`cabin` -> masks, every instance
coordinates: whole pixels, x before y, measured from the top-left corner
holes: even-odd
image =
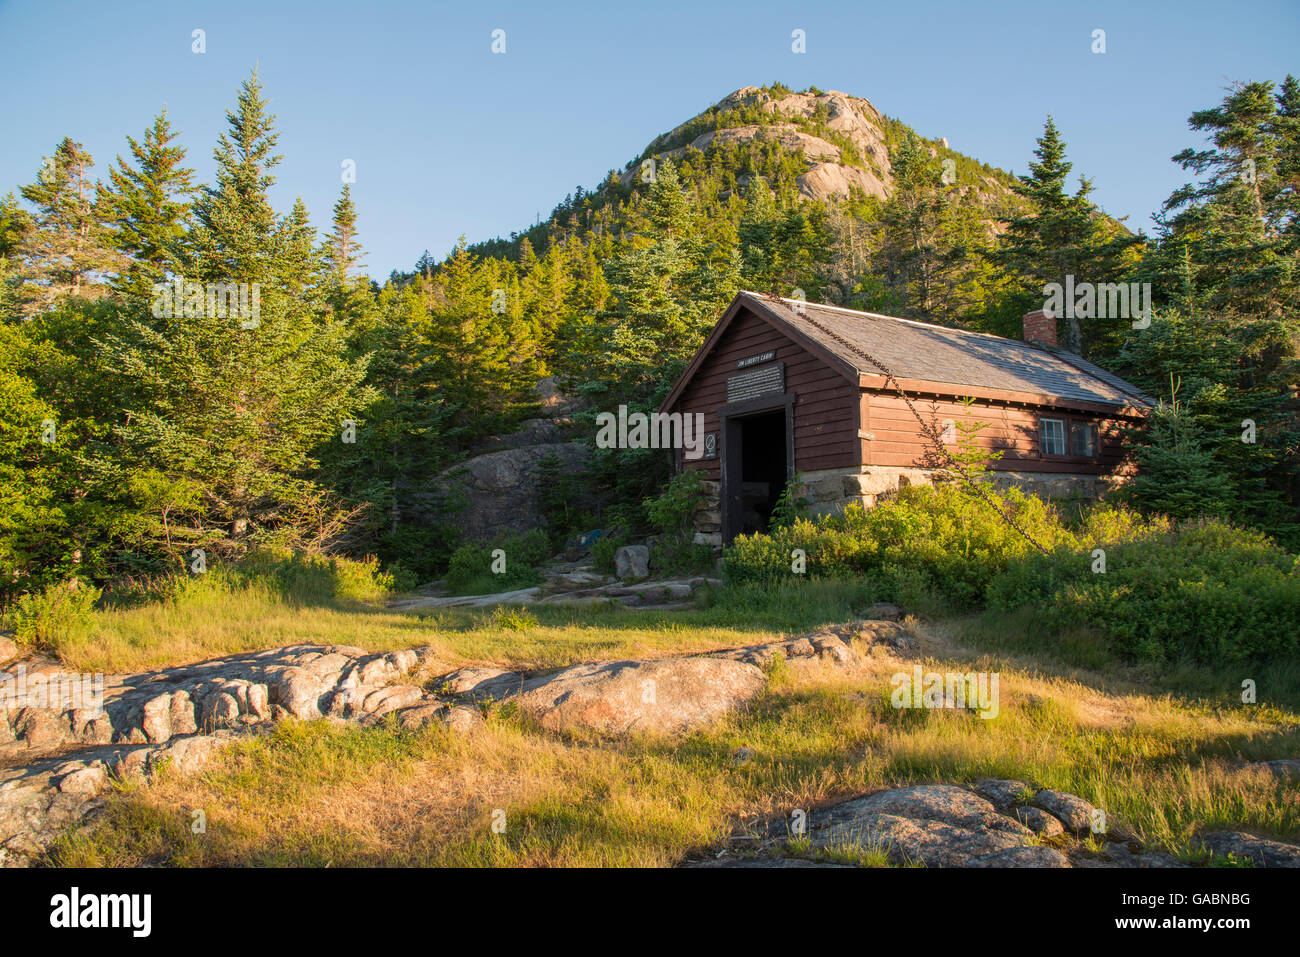
[[[703,469],[712,501],[697,515],[695,541],[720,546],[742,533],[765,530],[780,493],[797,472],[814,512],[830,512],[855,502],[866,508],[902,486],[951,479],[921,425],[935,426],[948,447],[974,446],[1003,453],[991,466],[996,485],[1014,484],[1048,498],[1096,499],[1129,473],[1122,440],[1124,425],[1138,422],[1152,408],[1152,399],[1124,380],[1058,347],[1055,318],[1041,310],[1025,315],[1023,341],[831,306],[743,291],[736,296],[661,405],[660,413],[702,416],[703,452],[691,457],[675,450],[675,469]],[[890,371],[902,393],[887,378],[880,366]]]

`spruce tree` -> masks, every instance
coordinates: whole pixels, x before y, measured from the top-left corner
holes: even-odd
[[[119,291],[138,297],[152,299],[153,284],[164,282],[170,274],[180,274],[184,268],[184,249],[196,187],[193,182],[193,171],[184,166],[186,152],[176,141],[178,134],[171,128],[165,107],[145,132],[143,142],[127,136],[132,162],[118,155],[117,166],[110,171],[111,190],[106,198],[113,221],[112,246],[130,258],[130,263],[113,284]]]
[[[21,188],[22,196],[36,207],[32,227],[27,230],[17,251],[24,281],[19,293],[28,315],[50,308],[70,295],[94,299],[106,292],[105,274],[123,268],[126,260],[109,247],[106,205],[90,175],[94,159],[83,145],[65,137],[44,164],[35,182]]]

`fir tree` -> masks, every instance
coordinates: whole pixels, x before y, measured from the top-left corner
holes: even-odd
[[[171,127],[164,109],[145,133],[142,142],[127,136],[133,164],[118,155],[116,167],[110,171],[111,190],[106,197],[115,228],[111,242],[115,248],[130,258],[130,263],[115,282],[115,287],[126,294],[152,299],[153,284],[166,281],[168,275],[182,272],[184,267],[184,245],[189,227],[194,194],[193,171],[184,166],[185,150],[176,142],[177,134]]]

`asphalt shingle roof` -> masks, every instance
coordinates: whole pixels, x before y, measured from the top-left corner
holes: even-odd
[[[1076,400],[1139,408],[1153,405],[1153,400],[1124,380],[1062,349],[1049,350],[1021,341],[875,314],[745,292],[794,327],[861,372],[879,375],[879,369],[818,327],[827,328],[853,346],[874,356],[901,378],[1042,394],[1063,400]]]

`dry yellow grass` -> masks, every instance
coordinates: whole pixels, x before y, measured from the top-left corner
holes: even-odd
[[[231,750],[201,775],[129,786],[113,798],[102,821],[88,834],[68,838],[54,851],[52,862],[85,866],[290,864],[297,865],[665,866],[718,842],[748,819],[786,815],[883,786],[926,781],[962,782],[995,775],[1079,793],[1156,846],[1187,854],[1195,828],[1229,826],[1294,839],[1300,832],[1300,793],[1267,775],[1233,769],[1244,760],[1300,755],[1300,723],[1285,709],[1210,706],[1131,691],[1112,695],[1039,663],[998,659],[962,646],[951,630],[921,628],[933,671],[989,667],[1001,673],[1001,714],[991,721],[960,711],[897,711],[889,704],[889,675],[912,664],[874,655],[850,673],[822,665],[788,667],[750,708],[682,738],[555,735],[498,708],[480,734],[460,739],[436,728],[417,732],[296,723]],[[706,627],[691,637],[689,615],[657,650],[762,640],[763,633],[723,635]],[[599,647],[613,657],[648,639],[624,632],[565,645],[561,657]],[[520,653],[501,639],[495,655],[471,631],[475,659],[511,662]],[[191,833],[191,809],[207,812],[207,833]],[[742,746],[753,750],[753,759],[738,764],[732,756]],[[504,832],[493,831],[494,813],[504,814]],[[545,639],[528,634],[522,643],[530,648]]]

